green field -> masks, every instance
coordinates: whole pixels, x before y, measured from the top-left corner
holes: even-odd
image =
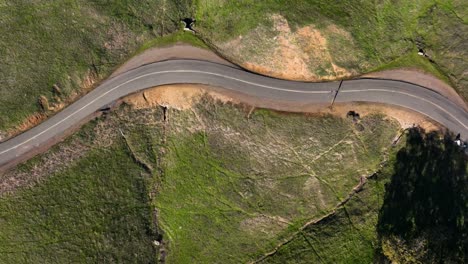
[[[466,212],[466,177],[468,169],[463,155],[450,139],[442,141],[436,136],[421,137],[415,132],[403,138],[400,145],[390,147],[399,127],[381,114],[367,116],[356,122],[327,115],[307,115],[280,113],[259,109],[249,113],[248,108],[217,102],[205,96],[200,102],[188,110],[153,108],[134,110],[125,105],[113,112],[90,123],[64,142],[0,177],[0,262],[125,262],[206,263],[245,263],[253,261],[264,263],[300,263],[321,262],[368,263],[381,258],[403,261],[435,261],[441,258],[438,250],[443,248],[443,256],[456,260],[463,258],[464,216]],[[402,218],[411,219],[404,228],[398,228]],[[434,223],[424,218],[428,213],[438,220]],[[369,177],[358,190],[363,177]],[[387,159],[382,171],[375,174]],[[401,197],[408,197],[409,203]]]
[[[155,252],[152,243],[156,236],[151,219],[151,210],[148,203],[147,179],[142,175],[142,169],[136,164],[120,141],[110,148],[90,150],[85,156],[71,166],[51,175],[47,175],[47,179],[30,188],[23,188],[9,195],[5,195],[0,198],[0,263],[149,263],[154,261]],[[27,170],[29,168],[23,167],[19,170]]]
[[[175,119],[190,120],[170,125],[175,131],[168,138],[168,151],[166,156],[163,182],[155,201],[155,206],[160,209],[161,226],[169,241],[168,263],[206,262],[212,263],[219,259],[231,263],[245,263],[255,259],[264,252],[271,250],[277,243],[310,219],[319,218],[332,210],[339,201],[343,200],[359,181],[359,177],[373,172],[381,160],[383,149],[390,144],[396,130],[394,124],[383,120],[379,115],[362,119],[363,132],[358,132],[351,121],[329,116],[317,117],[306,117],[298,115],[285,115],[263,110],[255,111],[248,120],[243,113],[233,108],[205,102],[198,109],[196,116]],[[191,132],[200,122],[204,128],[198,132]],[[190,123],[199,119],[194,125]]]
[[[192,110],[181,111],[169,109],[167,115],[169,122],[164,122],[161,108],[135,110],[125,107],[87,126],[65,142],[3,176],[21,179],[25,173],[30,178],[19,184],[0,199],[2,226],[0,233],[2,257],[6,262],[25,259],[29,261],[51,260],[59,263],[69,259],[77,262],[143,260],[164,256],[168,263],[202,262],[211,263],[221,259],[225,262],[238,263],[256,259],[296,231],[304,223],[333,211],[338,203],[347,197],[363,176],[373,173],[378,167],[397,130],[396,124],[379,115],[365,117],[357,125],[350,120],[329,116],[307,116],[296,114],[281,114],[266,110],[255,110],[247,119],[245,110],[234,106],[219,104],[206,97]],[[155,249],[151,243],[162,233],[162,244]],[[62,161],[49,163],[55,157],[61,157]],[[79,150],[79,156],[70,149]]]

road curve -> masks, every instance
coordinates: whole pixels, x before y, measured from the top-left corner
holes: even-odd
[[[171,60],[145,65],[126,72],[107,80],[95,89],[52,117],[33,128],[7,141],[0,144],[0,168],[20,161],[22,157],[39,150],[55,139],[63,137],[70,128],[81,122],[97,111],[124,96],[144,89],[161,85],[174,84],[201,84],[218,87],[265,99],[286,101],[300,103],[311,103],[329,105],[334,101],[335,103],[358,102],[373,102],[401,106],[423,114],[443,125],[455,133],[460,133],[463,139],[468,138],[468,113],[445,97],[427,88],[413,84],[394,80],[362,79],[343,81],[340,87],[340,82],[317,83],[288,81],[267,77],[224,65],[204,61],[192,60]]]

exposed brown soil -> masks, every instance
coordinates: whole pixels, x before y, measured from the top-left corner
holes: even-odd
[[[128,96],[123,98],[122,101],[132,106],[137,109],[146,108],[150,108],[156,106],[162,106],[181,110],[190,109],[203,95],[207,94],[215,99],[224,102],[233,102],[240,103],[233,98],[213,90],[209,86],[201,85],[180,84],[178,85],[168,85],[156,87],[137,93]]]
[[[429,74],[420,71],[416,69],[408,68],[403,69],[399,69],[389,70],[379,72],[375,72],[363,75],[362,77],[377,78],[381,78],[405,81],[420,85],[431,89],[450,99],[453,102],[462,107],[468,111],[468,105],[462,98],[451,86],[439,79]]]
[[[382,104],[360,103],[335,104],[331,109],[328,104],[319,105],[317,104],[300,104],[287,102],[267,100],[257,98],[239,93],[202,85],[168,85],[152,88],[123,98],[122,101],[136,108],[145,108],[157,106],[163,106],[182,110],[191,108],[202,96],[206,94],[223,102],[231,102],[237,104],[243,103],[254,108],[265,108],[287,112],[312,113],[320,115],[325,114],[329,114],[341,117],[345,117],[349,111],[354,111],[358,113],[363,117],[370,114],[381,113],[394,119],[405,129],[416,125],[422,127],[427,131],[442,130],[442,126],[423,115],[413,111],[400,107]]]
[[[30,116],[26,119],[19,125],[16,127],[16,131],[19,133],[24,131],[30,128],[35,126],[47,118],[47,115],[38,112]],[[11,136],[12,133],[8,133],[8,136]]]
[[[357,73],[338,66],[334,58],[333,50],[329,38],[333,36],[337,36],[351,43],[353,42],[352,36],[346,31],[332,24],[323,29],[319,29],[312,25],[305,26],[293,31],[288,22],[284,17],[278,14],[273,14],[271,18],[273,29],[263,28],[266,26],[260,26],[244,36],[240,36],[225,43],[221,43],[217,45],[220,51],[239,62],[240,65],[247,69],[266,75],[285,79],[311,81],[329,80],[351,76]]]

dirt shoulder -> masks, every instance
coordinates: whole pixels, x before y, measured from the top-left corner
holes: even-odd
[[[404,81],[409,82],[423,86],[435,91],[444,96],[448,98],[453,102],[468,111],[468,106],[458,93],[449,85],[441,80],[429,74],[420,71],[415,69],[406,68],[402,69],[387,70],[379,72],[375,72],[363,75],[362,77],[371,78],[380,78],[396,80],[400,80]]]
[[[443,130],[442,126],[423,115],[401,107],[372,103],[358,103],[336,104],[331,109],[328,105],[306,104],[300,104],[283,101],[266,100],[246,95],[241,93],[229,91],[220,88],[203,85],[169,85],[151,88],[146,90],[123,98],[122,101],[138,109],[158,106],[162,106],[182,110],[189,109],[203,96],[207,95],[225,103],[242,104],[252,110],[256,108],[265,108],[278,111],[322,115],[330,114],[335,116],[346,117],[349,111],[354,111],[360,114],[361,117],[371,114],[380,113],[396,120],[400,125],[404,129],[417,125],[428,131]]]
[[[208,61],[222,64],[234,67],[238,67],[237,66],[217,55],[215,52],[208,50],[181,43],[174,44],[176,45],[165,47],[157,47],[146,50],[142,53],[137,55],[126,62],[113,73],[110,77],[113,77],[124,72],[134,69],[146,64],[172,59],[195,59]]]

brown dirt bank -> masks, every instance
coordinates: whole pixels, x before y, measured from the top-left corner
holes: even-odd
[[[163,47],[159,47],[151,48],[146,50],[142,53],[137,55],[126,62],[115,71],[111,76],[112,77],[132,69],[138,68],[140,66],[151,63],[172,59],[193,59],[204,60],[208,61],[222,64],[230,66],[237,67],[237,66],[226,60],[218,55],[212,51],[196,47],[186,44],[180,43],[171,46]]]
[[[394,119],[399,123],[402,128],[408,128],[417,125],[423,127],[426,131],[439,130],[443,130],[442,126],[423,115],[401,107],[382,104],[368,103],[359,103],[335,104],[332,109],[328,104],[319,105],[315,104],[300,104],[283,101],[266,100],[250,96],[237,92],[227,91],[220,88],[203,85],[165,85],[167,86],[156,87],[125,97],[122,101],[136,108],[144,108],[158,106],[172,107],[178,109],[189,109],[203,96],[207,95],[226,103],[242,104],[252,109],[259,108],[265,108],[285,112],[291,112],[322,115],[325,114],[330,114],[342,117],[346,117],[348,111],[354,111],[363,116],[374,113],[381,113]]]

